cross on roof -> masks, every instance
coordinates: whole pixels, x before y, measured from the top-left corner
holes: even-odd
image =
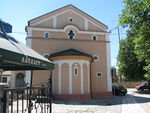
[[[73,38],[75,34],[74,35],[73,30],[70,30],[68,34],[70,39],[74,39]]]

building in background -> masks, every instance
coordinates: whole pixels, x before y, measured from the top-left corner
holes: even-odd
[[[10,83],[12,72],[10,71],[4,71],[1,76],[0,79],[0,83],[5,83],[9,85],[10,87]]]
[[[61,99],[86,99],[97,98],[112,97],[112,83],[111,74],[110,51],[110,47],[109,32],[107,32],[108,27],[104,24],[72,5],[69,5],[64,7],[43,15],[28,21],[28,26],[26,26],[27,37],[26,41],[28,46],[49,59],[55,63],[55,69],[53,73],[53,94],[54,98]],[[48,80],[50,71],[33,71],[33,85],[36,85]],[[26,70],[24,78],[26,83],[30,83],[31,72]]]

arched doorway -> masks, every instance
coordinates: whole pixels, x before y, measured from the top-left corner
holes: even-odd
[[[25,87],[25,80],[24,82],[25,75],[22,73],[18,73],[16,76],[16,87]]]

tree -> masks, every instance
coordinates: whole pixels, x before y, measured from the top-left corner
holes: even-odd
[[[144,76],[145,72],[143,69],[143,67],[145,63],[141,61],[138,61],[137,56],[134,52],[134,45],[135,45],[133,41],[133,37],[134,39],[133,35],[131,35],[128,31],[127,38],[123,40],[121,40],[120,45],[119,53],[118,55],[118,59],[117,57],[118,61],[119,65],[118,64],[119,73],[125,77],[126,79],[131,80],[135,80],[139,81],[140,80],[144,80],[143,74]]]
[[[134,51],[138,60],[138,62],[145,62],[145,65],[142,67],[147,71],[145,75],[145,76],[149,81],[150,79],[150,28],[150,0],[124,0],[125,6],[123,10],[122,9],[122,14],[120,16],[120,20],[119,18],[120,24],[124,27],[128,27],[131,34],[134,34],[133,38],[134,46]]]

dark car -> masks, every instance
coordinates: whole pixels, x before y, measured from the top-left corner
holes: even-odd
[[[150,84],[146,82],[144,83],[142,83],[136,86],[135,88],[139,91],[144,91],[145,89],[149,89],[150,91]]]
[[[128,90],[121,85],[116,84],[112,86],[112,89],[113,95],[124,96],[126,95],[127,91]]]

